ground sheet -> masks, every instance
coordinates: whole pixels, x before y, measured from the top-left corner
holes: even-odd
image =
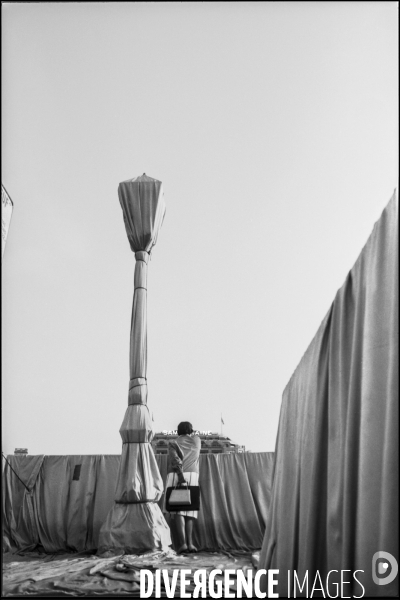
[[[147,569],[153,572],[157,569],[167,569],[171,581],[174,569],[190,569],[190,585],[185,586],[186,593],[194,593],[193,572],[198,569],[204,569],[208,572],[218,568],[222,573],[215,578],[224,583],[224,571],[228,569],[235,571],[242,570],[246,572],[250,569],[254,575],[258,559],[258,552],[201,552],[194,554],[178,555],[172,550],[164,553],[160,552],[149,553],[140,556],[126,555],[103,559],[90,553],[58,554],[41,554],[34,552],[19,554],[3,553],[3,597],[28,596],[122,596],[140,597],[140,569]],[[229,589],[235,594],[236,578],[234,573],[230,576],[234,583]],[[174,597],[180,597],[179,577]],[[167,597],[162,578],[161,597]],[[222,586],[222,598],[225,590]]]

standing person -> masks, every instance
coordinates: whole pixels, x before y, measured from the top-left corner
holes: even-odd
[[[177,429],[178,438],[169,442],[168,455],[166,488],[186,483],[190,486],[198,486],[199,474],[199,458],[201,446],[201,441],[198,435],[194,434],[192,425],[188,422],[180,422]],[[171,521],[178,544],[178,553],[189,552],[197,552],[197,548],[193,544],[192,540],[193,526],[194,519],[198,517],[198,510],[183,510],[185,511],[170,512]],[[166,504],[164,502],[164,512],[168,512],[166,508]]]

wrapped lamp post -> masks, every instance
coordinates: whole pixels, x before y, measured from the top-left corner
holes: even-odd
[[[151,444],[154,434],[147,401],[147,265],[151,251],[157,240],[157,236],[162,224],[165,212],[162,182],[143,175],[119,184],[118,192],[129,242],[136,259],[134,279],[134,293],[130,339],[130,377],[127,408],[120,432],[123,443],[122,454],[118,473],[114,503],[100,531],[98,547],[99,554],[107,552],[135,554],[155,550],[166,550],[171,543],[170,530],[157,503],[161,498],[163,491],[163,482],[155,458]]]

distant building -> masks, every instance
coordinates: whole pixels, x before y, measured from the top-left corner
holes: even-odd
[[[238,453],[245,452],[245,446],[233,443],[230,438],[222,436],[216,432],[206,431],[199,431],[195,433],[201,438],[201,454]],[[165,431],[156,433],[151,443],[155,454],[167,454],[168,450],[168,443],[170,440],[177,439],[178,436],[176,431]]]
[[[26,448],[15,448],[14,453],[14,455],[20,455],[22,454],[27,455],[28,453],[28,449]]]

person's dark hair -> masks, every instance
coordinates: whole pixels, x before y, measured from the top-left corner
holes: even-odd
[[[178,424],[177,430],[178,436],[183,435],[190,435],[192,432],[193,434],[193,428],[191,423],[189,422],[182,422]]]

